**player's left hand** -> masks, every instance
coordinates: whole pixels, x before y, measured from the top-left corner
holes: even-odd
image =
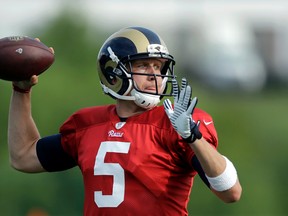
[[[199,130],[200,122],[195,123],[192,118],[192,114],[195,108],[198,101],[197,97],[195,97],[191,100],[192,91],[190,86],[185,78],[182,78],[180,93],[176,78],[172,80],[173,91],[174,103],[174,110],[169,99],[164,100],[164,105],[165,111],[167,115],[170,120],[172,125],[179,135],[185,139],[189,143],[193,143],[197,139],[199,139],[203,136]]]

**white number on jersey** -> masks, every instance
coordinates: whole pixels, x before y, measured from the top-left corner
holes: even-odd
[[[103,195],[102,191],[94,191],[94,201],[98,207],[116,207],[122,203],[124,199],[125,187],[125,179],[124,170],[119,163],[105,163],[104,160],[107,152],[127,154],[129,150],[130,146],[129,142],[108,141],[106,142],[102,142],[99,149],[98,154],[97,152],[94,168],[94,175],[98,176],[101,175],[108,175],[113,176],[113,182],[112,195]]]

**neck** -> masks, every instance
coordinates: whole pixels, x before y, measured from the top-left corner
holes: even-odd
[[[147,110],[145,109],[140,107],[135,104],[134,101],[119,100],[118,98],[116,105],[116,111],[119,117],[123,118],[127,118],[144,112]]]

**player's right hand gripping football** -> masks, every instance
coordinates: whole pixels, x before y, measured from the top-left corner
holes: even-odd
[[[196,123],[192,118],[192,114],[197,103],[198,99],[195,97],[191,100],[192,91],[190,86],[185,78],[182,78],[180,93],[176,78],[172,80],[173,92],[172,92],[174,100],[174,110],[169,99],[164,100],[164,105],[165,111],[167,115],[170,120],[173,127],[181,137],[182,137],[189,143],[193,143],[197,139],[201,139],[202,135],[200,131],[199,132],[200,120]]]
[[[33,75],[29,80],[17,81],[13,81],[12,83],[14,91],[15,90],[22,93],[29,93],[32,87],[33,86],[37,84],[38,82],[38,77],[37,75]]]

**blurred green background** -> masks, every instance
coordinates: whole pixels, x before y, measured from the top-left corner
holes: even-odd
[[[287,132],[288,116],[286,112],[288,108],[287,89],[284,85],[272,84],[260,91],[251,93],[236,91],[217,91],[193,78],[193,73],[188,79],[193,88],[193,94],[199,98],[198,107],[203,109],[213,116],[220,141],[219,151],[230,158],[237,168],[243,190],[242,198],[238,203],[230,204],[225,204],[216,198],[197,177],[193,187],[189,205],[189,213],[194,216],[209,215],[261,215],[287,215],[288,211],[286,196],[288,191],[287,187],[288,175],[286,169],[288,162]],[[112,103],[111,99],[103,95],[96,72],[96,58],[99,49],[103,42],[113,31],[105,31],[102,27],[93,26],[93,33],[88,22],[77,13],[64,10],[61,14],[49,22],[44,28],[34,27],[27,29],[26,35],[33,37],[39,37],[46,45],[54,47],[56,59],[50,69],[40,76],[39,84],[33,88],[32,109],[34,119],[42,136],[50,135],[58,132],[59,127],[67,117],[77,110],[84,107]],[[7,123],[9,104],[11,93],[11,83],[0,79],[0,96],[1,100],[0,109],[1,116],[0,125],[0,215],[82,215],[83,203],[83,186],[81,174],[78,168],[59,173],[25,174],[12,169],[9,164],[9,159],[7,147]],[[187,75],[187,70],[176,64],[177,77]],[[180,55],[174,55],[176,62]],[[164,39],[170,36],[164,35]],[[74,21],[77,16],[77,22]]]

